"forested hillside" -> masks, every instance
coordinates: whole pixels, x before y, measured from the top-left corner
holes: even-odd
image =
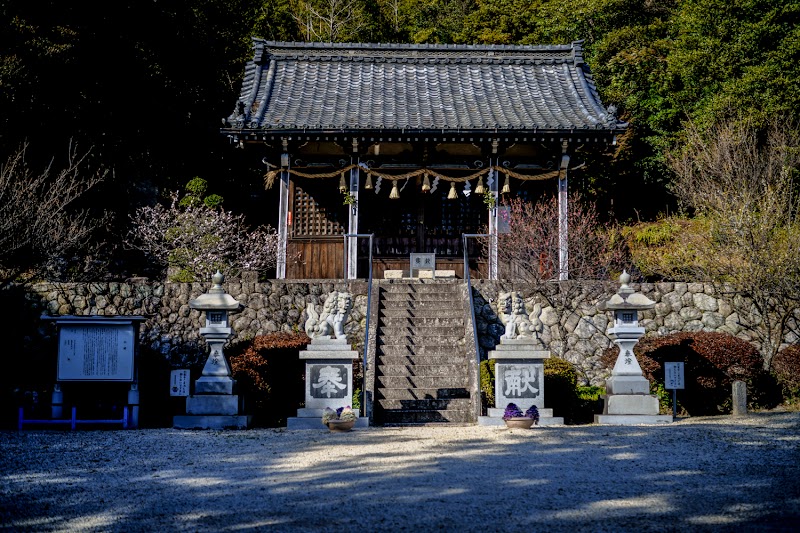
[[[592,68],[604,103],[617,106],[620,117],[632,124],[613,159],[586,166],[573,183],[588,196],[597,199],[602,211],[623,221],[652,218],[676,206],[668,193],[671,176],[664,163],[667,150],[681,143],[685,120],[702,131],[728,118],[748,118],[761,127],[776,117],[796,118],[800,103],[800,0],[229,0],[119,1],[96,4],[55,0],[8,0],[0,4],[0,148],[3,160],[23,142],[28,142],[27,162],[35,168],[66,155],[70,139],[82,149],[92,148],[91,165],[103,165],[113,172],[83,200],[92,207],[100,201],[115,217],[106,237],[118,235],[136,206],[152,201],[158,188],[177,188],[196,175],[206,179],[214,191],[223,191],[228,206],[247,212],[258,205],[262,166],[256,156],[235,151],[217,134],[221,119],[232,111],[252,35],[273,40],[449,43],[549,44],[585,40],[586,58]]]

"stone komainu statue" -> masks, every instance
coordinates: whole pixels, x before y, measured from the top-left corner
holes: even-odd
[[[520,293],[512,291],[510,292],[500,292],[498,298],[498,315],[501,321],[505,326],[505,332],[500,338],[513,339],[520,337],[525,338],[538,338],[538,334],[542,331],[542,324],[539,318],[541,311],[541,305],[537,303],[534,306],[533,311],[529,316],[525,307],[525,303]]]
[[[345,339],[344,325],[352,308],[352,294],[345,292],[334,291],[329,294],[324,303],[322,313],[318,315],[314,303],[309,303],[306,310],[307,318],[304,328],[307,335],[311,338],[327,336],[333,336],[338,339]]]

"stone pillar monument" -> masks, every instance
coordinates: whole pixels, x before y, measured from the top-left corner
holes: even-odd
[[[606,391],[603,414],[595,415],[595,423],[613,425],[630,425],[664,423],[672,422],[672,415],[659,415],[659,402],[657,397],[650,394],[650,383],[644,376],[633,351],[635,345],[645,332],[644,328],[638,326],[638,314],[640,310],[652,309],[656,303],[629,287],[630,275],[625,272],[619,277],[621,285],[617,293],[599,307],[613,311],[614,317],[613,325],[606,332],[620,350],[610,378],[606,382]]]
[[[232,335],[233,330],[229,325],[229,313],[240,310],[240,303],[226,293],[222,286],[224,278],[218,271],[212,278],[212,286],[208,292],[189,302],[190,308],[206,312],[205,327],[200,327],[200,333],[209,345],[210,352],[203,369],[201,377],[195,381],[194,394],[186,398],[186,416],[174,416],[174,427],[184,429],[217,429],[232,428],[245,429],[249,424],[252,417],[239,414],[239,397],[235,393],[235,382],[232,377],[230,367],[223,353],[223,346]]]
[[[344,332],[344,325],[352,307],[352,294],[345,292],[333,291],[325,300],[321,314],[317,313],[314,304],[309,303],[306,313],[305,332],[312,340],[305,350],[300,352],[300,359],[305,361],[305,407],[298,410],[297,417],[287,418],[287,429],[307,429],[328,430],[321,420],[325,408],[338,409],[352,404],[353,387],[352,374],[353,359],[358,359],[358,351],[352,350]],[[368,417],[358,417],[354,427],[368,427]]]
[[[490,359],[495,359],[495,407],[488,409],[488,416],[479,416],[479,425],[506,426],[502,418],[506,407],[510,403],[515,403],[523,412],[532,405],[536,405],[540,416],[539,425],[564,425],[563,417],[553,417],[553,409],[544,407],[544,360],[552,356],[538,336],[544,327],[539,319],[541,308],[537,303],[530,316],[527,312],[524,300],[519,292],[501,292],[498,297],[498,315],[505,326],[505,333],[501,336],[499,345],[487,354]]]

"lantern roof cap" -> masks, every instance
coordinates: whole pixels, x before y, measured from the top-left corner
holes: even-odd
[[[218,270],[212,277],[212,286],[208,291],[197,298],[189,302],[190,308],[204,311],[238,311],[242,305],[225,291],[221,284],[224,282],[224,277]]]
[[[631,279],[630,275],[624,270],[619,279],[620,283],[620,287],[616,293],[608,301],[601,304],[601,308],[607,310],[642,310],[651,309],[655,306],[655,302],[651,300],[644,295],[636,291],[628,285]]]

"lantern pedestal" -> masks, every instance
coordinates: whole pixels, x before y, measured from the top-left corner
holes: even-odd
[[[173,417],[173,427],[179,429],[246,429],[250,424],[252,417],[247,415],[240,415],[240,396],[233,394],[235,382],[232,378],[230,367],[223,353],[223,347],[234,331],[229,327],[228,314],[239,310],[240,304],[222,289],[223,276],[219,272],[212,277],[213,285],[208,292],[189,302],[190,308],[206,312],[206,327],[201,327],[200,332],[209,346],[210,352],[203,368],[201,377],[195,382],[195,394],[186,398],[186,415]]]
[[[495,371],[495,407],[487,410],[488,416],[479,416],[478,424],[484,426],[506,426],[503,417],[506,406],[510,403],[515,403],[523,412],[533,405],[537,406],[540,416],[539,425],[564,425],[564,417],[554,417],[552,409],[544,408],[544,361],[552,355],[535,339],[528,337],[519,337],[511,339],[501,337],[499,345],[488,353],[488,358],[496,360]]]
[[[297,417],[287,418],[287,429],[306,429],[327,430],[327,426],[323,425],[321,421],[325,408],[336,409],[351,405],[353,392],[352,375],[353,360],[358,358],[358,352],[352,349],[346,338],[332,338],[328,336],[319,336],[312,339],[305,350],[301,351],[299,357],[305,361],[305,408],[298,409]],[[368,418],[359,416],[354,423],[356,428],[368,428]]]
[[[604,403],[603,414],[595,415],[594,420],[596,424],[623,425],[655,424],[672,422],[672,415],[659,415],[659,402],[657,397],[650,394],[650,383],[644,376],[633,350],[637,342],[645,334],[645,329],[638,326],[638,311],[652,308],[654,303],[643,295],[635,292],[627,285],[631,278],[625,271],[620,278],[621,286],[618,292],[607,302],[603,303],[603,308],[614,312],[614,323],[607,333],[620,350],[611,376],[606,382],[606,395],[602,396]]]

